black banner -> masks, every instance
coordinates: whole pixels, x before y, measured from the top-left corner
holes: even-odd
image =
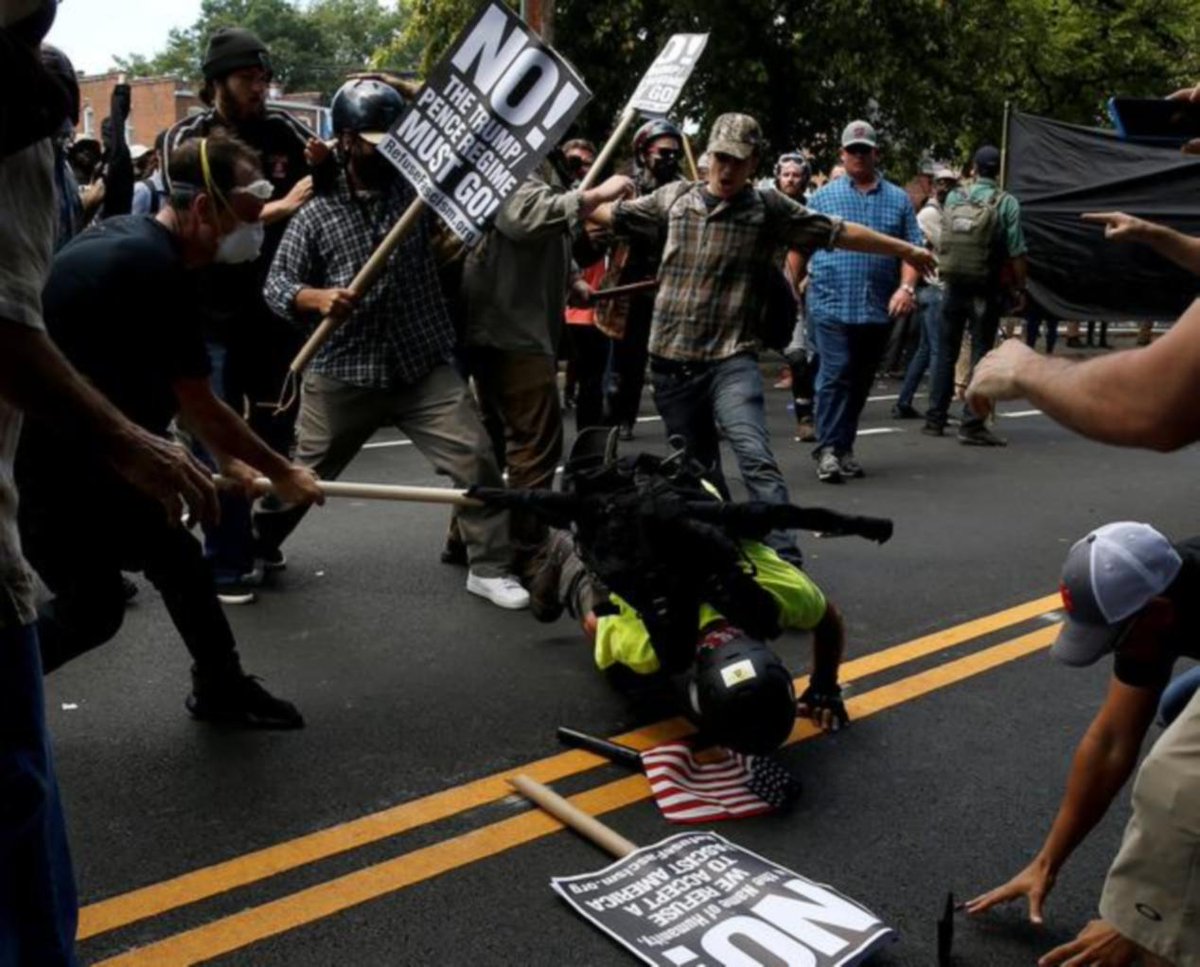
[[[1200,234],[1200,159],[1182,155],[1178,148],[1122,141],[1111,131],[1087,128],[1014,112],[1009,125],[1007,188],[1020,202],[1022,224],[1029,247],[1030,293],[1055,318],[1070,320],[1131,320],[1174,321],[1198,294],[1197,278],[1141,245],[1105,240],[1103,226],[1082,222],[1083,212],[1121,211],[1170,226],[1188,234]]]

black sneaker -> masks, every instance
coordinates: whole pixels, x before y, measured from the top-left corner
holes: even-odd
[[[838,456],[838,461],[841,471],[842,477],[858,479],[864,477],[865,473],[861,465],[854,456],[853,451],[848,451]]]
[[[926,435],[939,437],[944,436],[945,428],[943,424],[926,422],[920,431]]]
[[[919,419],[923,418],[923,414],[919,411],[909,404],[902,404],[898,403],[892,406],[891,414],[894,419]]]
[[[303,717],[292,703],[271,695],[260,683],[256,676],[244,674],[240,670],[228,675],[206,680],[193,673],[193,690],[184,703],[191,715],[198,720],[251,729],[298,729],[304,726]]]
[[[1006,440],[994,434],[985,427],[960,428],[956,437],[961,444],[971,446],[994,447],[1003,447],[1007,445]]]
[[[260,565],[265,573],[272,573],[284,570],[287,566],[286,556],[280,547],[264,548],[259,547],[256,552],[256,563]]]

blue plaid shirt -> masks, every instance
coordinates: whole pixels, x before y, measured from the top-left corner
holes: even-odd
[[[827,251],[818,250],[811,256],[806,301],[809,316],[815,322],[856,323],[880,323],[888,321],[888,302],[900,283],[900,258],[839,250]],[[858,191],[850,177],[842,177],[828,184],[813,195],[807,206],[810,211],[819,212],[863,225],[878,232],[906,240],[916,246],[924,246],[924,241],[910,199],[904,190],[881,178],[869,192]]]

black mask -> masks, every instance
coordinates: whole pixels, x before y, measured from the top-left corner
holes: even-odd
[[[674,151],[662,151],[648,157],[647,167],[656,183],[664,185],[677,179],[680,171],[680,160],[679,153]]]

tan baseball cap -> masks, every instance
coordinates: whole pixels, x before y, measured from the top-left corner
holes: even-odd
[[[877,135],[873,125],[863,120],[855,120],[846,126],[842,134],[841,145],[844,148],[856,145],[865,145],[873,148],[877,147]]]
[[[713,125],[706,150],[708,154],[726,154],[744,161],[762,148],[763,138],[761,129],[757,121],[749,115],[737,113],[727,113],[718,117]]]

